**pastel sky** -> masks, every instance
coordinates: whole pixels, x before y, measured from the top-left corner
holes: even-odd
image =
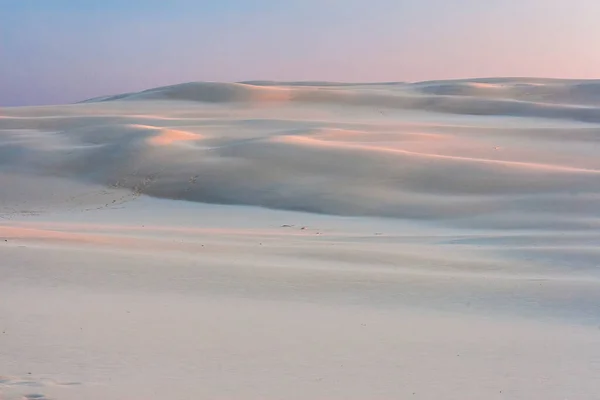
[[[437,79],[498,76],[526,76],[600,78],[600,41],[600,0],[203,0],[0,0],[0,106],[73,102],[92,97],[190,81],[293,80],[377,81],[416,81]]]

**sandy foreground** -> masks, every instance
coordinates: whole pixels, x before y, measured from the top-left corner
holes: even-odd
[[[193,83],[97,99],[73,105],[0,109],[0,398],[73,400],[236,399],[501,399],[585,400],[600,399],[600,82],[499,78],[485,80],[352,85],[328,83]]]

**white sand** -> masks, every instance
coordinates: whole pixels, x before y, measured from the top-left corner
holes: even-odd
[[[194,83],[93,100],[74,105],[1,109],[0,118],[0,398],[73,400],[192,399],[598,399],[600,389],[600,82],[501,78],[485,80],[378,84],[359,84],[254,82],[243,84]]]

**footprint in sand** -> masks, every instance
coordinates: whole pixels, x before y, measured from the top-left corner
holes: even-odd
[[[24,392],[31,390],[40,390],[45,387],[60,386],[66,387],[79,385],[82,383],[76,382],[62,382],[51,379],[44,378],[36,380],[29,378],[23,378],[4,376],[0,376],[0,399],[3,399],[2,387],[8,390],[16,390],[20,397],[14,397],[14,399],[27,400],[52,400],[44,394],[38,393],[21,394]]]

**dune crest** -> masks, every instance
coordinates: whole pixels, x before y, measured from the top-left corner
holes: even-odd
[[[195,82],[155,88],[139,92],[122,94],[87,100],[86,102],[139,101],[188,101],[204,103],[231,104],[243,103],[257,105],[263,104],[273,106],[282,103],[352,107],[371,107],[396,110],[416,110],[464,115],[508,116],[574,120],[584,122],[600,123],[600,80],[567,80],[517,79],[499,79],[420,82],[412,84],[401,83],[357,84],[314,82],[300,83],[296,82],[284,83],[255,81],[243,83]]]

